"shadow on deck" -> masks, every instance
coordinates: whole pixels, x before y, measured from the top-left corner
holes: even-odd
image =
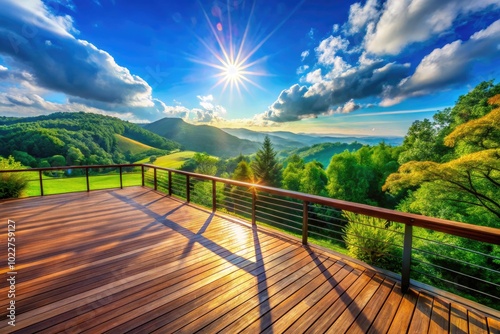
[[[16,222],[16,268],[15,328],[7,324],[8,290],[4,278],[0,287],[0,332],[34,333],[77,332],[180,332],[189,333],[198,332],[297,333],[301,332],[364,333],[409,332],[500,333],[499,315],[487,315],[450,300],[413,288],[403,295],[398,282],[371,269],[352,262],[338,254],[304,246],[299,242],[262,229],[230,221],[223,217],[163,196],[147,188],[136,187],[127,189],[78,193],[0,202],[0,217],[6,221],[1,227],[0,247],[4,255],[7,248],[7,218]],[[6,278],[8,270],[3,267],[1,273]]]

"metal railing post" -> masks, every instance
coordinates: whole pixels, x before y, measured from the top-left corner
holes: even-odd
[[[309,217],[308,212],[309,202],[307,201],[303,201],[303,214],[302,233],[302,243],[303,245],[307,245],[308,239],[308,221]]]
[[[123,189],[123,185],[122,172],[122,166],[119,167],[120,177],[120,188]]]
[[[87,167],[85,168],[86,176],[86,180],[87,192],[91,191],[90,190],[89,175],[89,168]]]
[[[186,202],[189,203],[190,201],[190,176],[188,175],[186,175]]]
[[[156,192],[157,188],[157,169],[153,167],[154,171],[154,189]]]
[[[402,265],[402,269],[401,276],[402,274],[401,284],[401,288],[404,294],[408,291],[410,283],[411,256],[412,254],[412,240],[413,226],[406,223],[405,228],[404,239],[403,252]]]
[[[255,188],[253,188],[252,195],[252,225],[256,225],[256,203],[257,199],[256,192]]]
[[[43,175],[42,170],[39,171],[39,175],[40,191],[40,195],[43,196],[44,196],[43,185]]]
[[[145,184],[145,169],[143,164],[141,167],[141,173],[142,185],[144,188]]]
[[[215,212],[217,207],[216,192],[216,181],[214,180],[212,180],[212,212]]]
[[[168,195],[171,196],[172,194],[172,172],[170,171],[168,171]]]

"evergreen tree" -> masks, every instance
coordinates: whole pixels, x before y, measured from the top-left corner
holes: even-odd
[[[264,141],[262,147],[257,151],[255,159],[252,164],[252,168],[254,176],[259,183],[270,186],[279,187],[281,183],[281,172],[282,166],[278,162],[276,158],[276,153],[271,142],[270,138],[266,136]]]
[[[248,164],[245,160],[241,160],[234,171],[233,176],[232,174],[232,179],[239,181],[246,182],[252,182],[253,180],[253,175],[252,170]]]

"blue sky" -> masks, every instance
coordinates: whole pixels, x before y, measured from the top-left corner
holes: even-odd
[[[284,130],[298,132],[353,135],[404,135],[414,120],[432,117],[436,111],[453,105],[459,95],[466,93],[480,82],[500,78],[500,0],[395,0],[339,1],[295,0],[279,1],[247,0],[153,1],[96,0],[90,1],[64,0],[0,0],[0,116],[30,116],[60,111],[84,111],[100,113],[140,122],[154,121],[164,117],[181,117],[192,123],[270,131]]]

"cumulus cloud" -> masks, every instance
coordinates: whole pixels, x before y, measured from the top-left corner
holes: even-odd
[[[397,85],[401,80],[409,75],[409,64],[387,63],[380,61],[374,61],[370,64],[350,69],[341,75],[330,79],[325,79],[309,87],[296,85],[282,91],[276,101],[261,115],[262,119],[278,122],[285,122],[331,114],[337,111],[342,112],[352,112],[358,108],[353,99],[360,99],[375,96],[382,95],[387,86]]]
[[[147,82],[138,76],[131,74],[128,69],[117,64],[110,54],[87,41],[75,38],[72,18],[66,15],[55,15],[50,8],[39,0],[28,0],[24,1],[4,0],[0,14],[0,28],[7,33],[0,34],[0,53],[8,55],[12,66],[17,69],[17,73],[28,72],[30,84],[41,88],[66,94],[71,102],[105,110],[125,113],[132,109],[152,120],[161,114],[152,96],[152,89]],[[65,1],[66,5],[72,3]]]
[[[211,94],[206,96],[197,96],[201,108],[195,108],[190,111],[194,119],[194,121],[204,123],[209,123],[221,121],[223,120],[223,116],[227,113],[226,109],[223,106],[215,104],[213,96]]]
[[[497,20],[488,27],[472,35],[468,41],[464,42],[459,39],[440,48],[436,48],[429,54],[423,58],[413,74],[401,81],[398,85],[387,90],[386,97],[381,104],[384,106],[393,105],[408,97],[417,96],[428,94],[437,89],[462,84],[472,75],[473,65],[480,61],[488,62],[500,58],[500,20]]]
[[[353,99],[351,99],[342,106],[337,107],[337,108],[335,111],[335,112],[340,113],[348,113],[352,112],[361,108],[361,105],[357,104]]]
[[[475,1],[465,0],[388,0],[384,6],[382,15],[376,24],[373,23],[368,25],[368,32],[365,38],[365,44],[366,50],[372,53],[381,55],[382,54],[397,55],[408,45],[417,42],[426,41],[433,36],[447,31],[459,17],[465,15],[483,10],[491,6],[493,8],[500,8],[500,2],[497,0],[479,0]]]
[[[329,37],[321,41],[319,45],[315,50],[317,54],[318,58],[318,63],[325,65],[335,65],[340,57],[337,56],[338,51],[346,51],[349,45],[349,40],[345,39],[340,36],[329,36]]]
[[[364,30],[369,23],[375,21],[379,17],[380,13],[378,9],[378,0],[368,0],[363,7],[360,3],[355,3],[350,6],[349,15],[347,25],[347,31],[352,34],[357,33]]]

